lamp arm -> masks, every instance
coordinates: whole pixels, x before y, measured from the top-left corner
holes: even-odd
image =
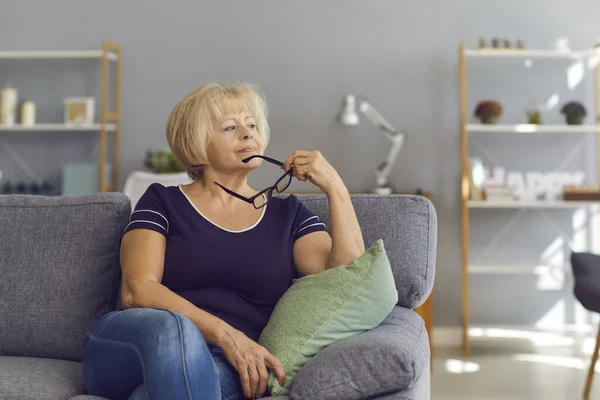
[[[405,134],[401,132],[396,132],[392,139],[392,145],[385,160],[381,163],[377,169],[376,174],[377,186],[383,186],[387,185],[388,177],[395,162],[403,145],[405,138]]]
[[[392,145],[385,160],[378,166],[376,173],[376,179],[378,187],[387,186],[388,177],[402,147],[406,136],[403,132],[396,130],[393,125],[382,116],[368,101],[364,100],[359,103],[359,109],[364,115],[383,131],[384,135],[392,142]]]
[[[359,108],[362,113],[377,126],[385,132],[387,137],[391,140],[391,136],[393,136],[397,131],[391,123],[387,120],[367,101],[361,101],[359,104]]]

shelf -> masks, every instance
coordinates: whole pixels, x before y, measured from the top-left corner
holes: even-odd
[[[0,59],[101,59],[103,55],[102,50],[92,50],[88,51],[0,51]],[[108,59],[113,61],[118,59],[117,54],[110,52],[108,54]]]
[[[573,51],[567,52],[555,50],[517,49],[469,49],[465,50],[465,56],[470,57],[502,58],[537,58],[560,59],[579,59],[591,56],[598,53],[593,50],[579,51]]]
[[[507,200],[480,200],[482,201],[469,200],[467,203],[468,208],[509,208],[520,209],[524,208],[541,209],[568,209],[599,205],[600,202],[594,201],[529,201]]]
[[[470,265],[468,268],[470,274],[485,274],[508,275],[542,275],[546,274],[550,271],[556,269],[566,270],[567,266],[557,267],[542,265],[535,266],[531,265]]]
[[[564,74],[564,69],[576,66],[589,71],[593,78],[593,105],[588,108],[592,110],[598,110],[600,95],[600,82],[597,78],[600,55],[600,48],[586,48],[569,51],[561,51],[554,49],[530,49],[468,48],[461,41],[458,55],[459,117],[464,119],[460,130],[460,160],[461,170],[460,191],[463,197],[461,204],[461,293],[462,335],[463,355],[468,358],[471,354],[470,336],[492,336],[505,334],[511,337],[512,332],[497,332],[477,327],[471,320],[471,290],[470,279],[476,274],[514,275],[518,277],[532,279],[554,273],[558,275],[570,276],[570,263],[566,260],[560,260],[558,266],[538,265],[550,261],[515,259],[520,255],[517,247],[514,262],[503,266],[501,260],[490,259],[488,265],[471,259],[471,246],[470,219],[484,217],[478,213],[488,214],[493,211],[470,211],[474,209],[488,209],[511,214],[511,218],[507,224],[492,237],[484,251],[497,246],[499,238],[510,233],[512,221],[517,221],[521,213],[535,211],[542,214],[549,213],[565,213],[574,214],[582,211],[588,214],[596,213],[600,205],[600,201],[530,200],[515,200],[510,197],[505,199],[479,201],[467,200],[470,187],[471,172],[468,168],[470,138],[479,139],[486,134],[502,134],[506,140],[525,140],[515,135],[527,136],[534,134],[545,136],[550,141],[567,134],[587,135],[592,134],[598,145],[600,129],[600,120],[597,112],[586,119],[587,125],[567,125],[563,118],[557,119],[554,124],[536,125],[526,123],[490,125],[479,124],[479,120],[469,118],[468,101],[468,78],[471,68],[494,65],[499,67],[500,73],[507,72],[501,69],[510,63],[516,65],[525,63],[526,67],[543,63],[549,67],[558,67],[558,74]],[[596,170],[600,170],[600,148],[594,145]],[[523,87],[515,86],[513,91],[523,91]],[[515,122],[528,120],[515,117]],[[531,140],[544,140],[538,137]],[[499,286],[498,290],[507,290]],[[510,122],[509,118],[501,121]]]
[[[525,124],[503,125],[470,124],[469,124],[468,124],[466,129],[470,132],[484,132],[507,133],[600,133],[600,125],[541,125]]]
[[[491,324],[487,325],[481,324],[472,324],[469,330],[469,335],[475,337],[483,337],[509,339],[542,339],[542,335],[549,335],[562,334],[564,335],[576,333],[591,333],[595,334],[597,328],[595,324],[571,324],[553,327],[538,327],[531,325],[515,325]]]
[[[86,126],[79,126],[67,125],[59,123],[45,123],[43,124],[37,124],[33,126],[29,126],[15,125],[12,126],[0,125],[0,131],[101,131],[101,124],[97,124]],[[106,124],[107,131],[115,131],[115,124]]]

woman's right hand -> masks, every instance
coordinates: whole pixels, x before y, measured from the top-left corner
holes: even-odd
[[[261,398],[264,394],[267,388],[269,374],[268,369],[273,371],[281,387],[285,385],[285,372],[280,361],[271,354],[267,349],[255,342],[239,331],[232,328],[225,336],[220,345],[227,359],[239,373],[244,393],[247,398]]]

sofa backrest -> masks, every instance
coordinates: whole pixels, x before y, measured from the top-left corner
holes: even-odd
[[[82,346],[89,329],[101,316],[116,308],[121,278],[119,259],[120,240],[131,213],[130,200],[122,193],[99,193],[90,196],[52,197],[13,195],[0,195],[0,356],[25,356],[80,360]],[[422,304],[431,291],[434,279],[437,238],[437,224],[435,210],[431,202],[424,197],[412,195],[397,195],[385,196],[353,194],[352,199],[367,247],[382,238],[391,263],[401,306],[413,309]],[[327,197],[322,194],[296,194],[298,198],[330,227]]]
[[[119,255],[119,241],[130,214],[130,203],[126,195],[115,193],[86,196],[66,197],[51,197],[16,195],[0,195],[0,355],[47,357],[74,360],[81,360],[81,349],[88,330],[96,320],[115,307],[120,278]]]
[[[366,249],[374,244],[378,239],[382,239],[391,265],[399,296],[398,305],[412,309],[422,304],[430,294],[434,284],[437,240],[437,219],[434,206],[426,197],[415,195],[386,195],[352,194],[352,201],[363,235]],[[324,221],[327,221],[326,227],[330,230],[328,203],[326,196],[322,194],[296,194],[299,200]]]

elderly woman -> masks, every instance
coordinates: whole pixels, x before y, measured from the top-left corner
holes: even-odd
[[[262,155],[270,139],[266,105],[262,96],[253,86],[214,83],[204,86],[189,94],[175,106],[167,122],[167,138],[172,151],[186,168],[193,182],[188,185],[165,187],[159,184],[151,185],[139,201],[124,232],[121,244],[122,285],[121,298],[124,309],[108,313],[95,323],[86,338],[83,354],[84,379],[90,394],[115,399],[229,399],[260,398],[265,394],[269,371],[273,372],[283,386],[286,375],[280,362],[257,342],[276,304],[295,278],[351,262],[365,251],[361,231],[346,187],[337,172],[318,151],[295,151],[282,163]],[[324,224],[292,194],[284,198],[271,195],[286,189],[293,177],[314,184],[327,195],[330,211],[330,236]],[[271,187],[258,191],[248,185],[248,176],[265,161],[281,166],[283,176]]]

